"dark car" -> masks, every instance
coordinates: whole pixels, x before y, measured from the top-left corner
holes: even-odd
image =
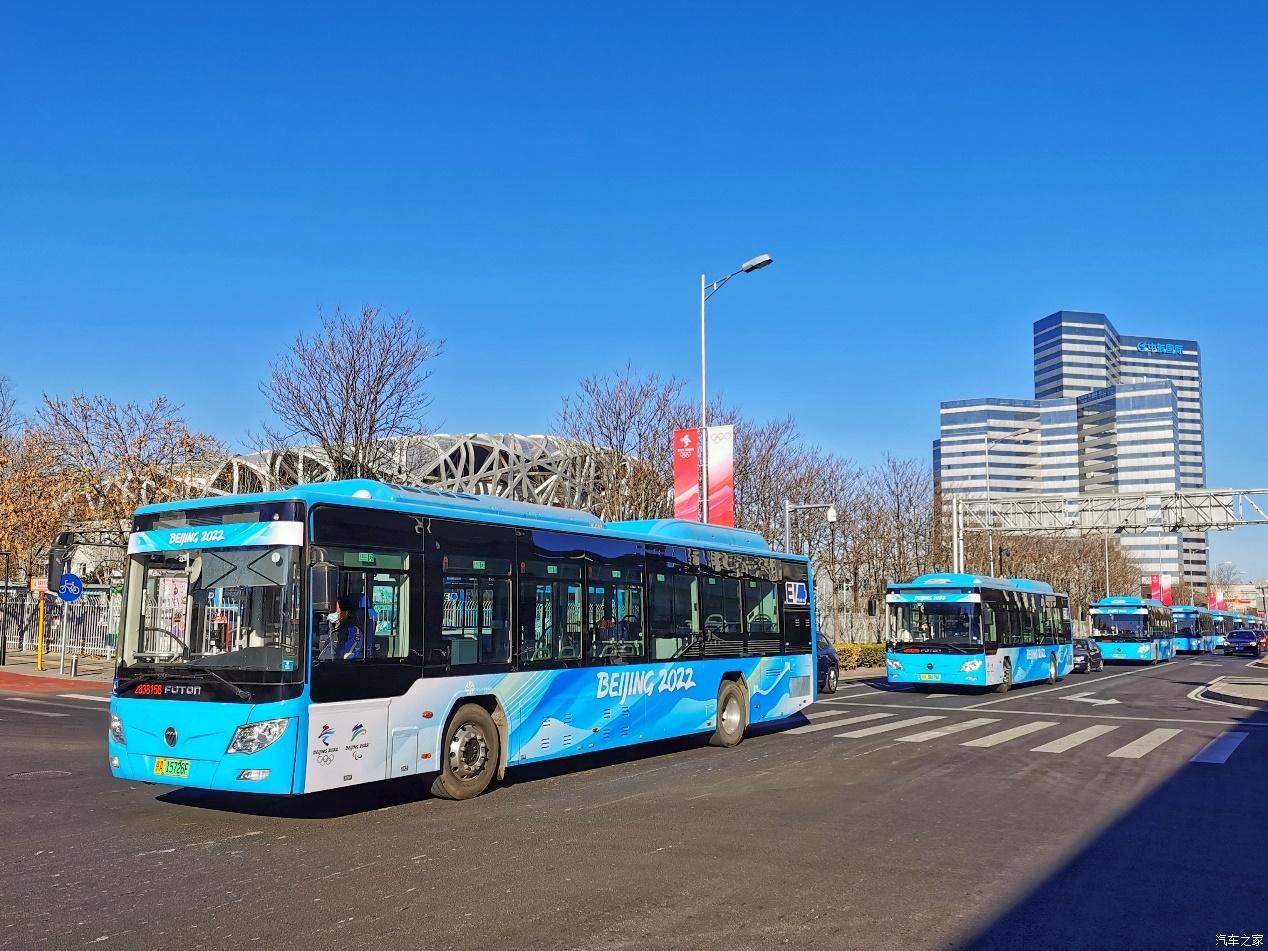
[[[1263,631],[1242,629],[1230,632],[1226,637],[1224,648],[1224,655],[1237,654],[1248,654],[1256,657],[1260,657],[1264,649],[1261,643],[1264,633]]]
[[[1073,642],[1073,671],[1086,673],[1104,670],[1103,654],[1095,640],[1076,638]]]
[[[819,692],[825,694],[835,694],[839,680],[840,658],[829,640],[822,633],[818,638],[817,661],[818,672]]]

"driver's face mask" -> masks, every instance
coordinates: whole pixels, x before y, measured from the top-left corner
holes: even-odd
[[[336,623],[338,619],[338,614],[333,612],[326,615],[326,621],[332,625]]]

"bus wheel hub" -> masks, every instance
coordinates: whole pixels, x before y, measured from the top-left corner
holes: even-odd
[[[479,775],[484,769],[488,760],[488,747],[482,732],[472,724],[466,722],[454,733],[449,746],[449,764],[453,773],[461,779],[469,779]]]

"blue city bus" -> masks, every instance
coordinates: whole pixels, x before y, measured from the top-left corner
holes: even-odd
[[[1214,637],[1213,648],[1220,648],[1224,646],[1227,634],[1239,628],[1236,613],[1224,610],[1211,610]]]
[[[355,480],[300,486],[288,491],[147,506],[136,511],[130,536],[120,652],[110,711],[109,763],[117,778],[243,792],[299,794],[418,774],[443,798],[476,796],[510,767],[690,734],[710,734],[714,745],[734,746],[749,724],[786,718],[813,702],[816,688],[812,591],[806,558],[777,554],[755,533],[676,520],[603,523],[591,514],[486,496]]]
[[[1208,653],[1215,648],[1215,633],[1212,612],[1202,606],[1181,605],[1170,607],[1175,628],[1175,653]]]
[[[1159,601],[1137,597],[1110,597],[1101,599],[1090,606],[1093,635],[1106,661],[1159,663],[1173,658],[1177,649],[1171,610]]]
[[[1012,685],[1040,680],[1054,683],[1070,673],[1074,662],[1067,595],[1056,593],[1047,583],[1022,579],[1004,580],[965,574],[929,574],[906,583],[887,586],[888,626],[886,657],[887,681],[927,690],[940,686],[970,686],[1007,691]]]

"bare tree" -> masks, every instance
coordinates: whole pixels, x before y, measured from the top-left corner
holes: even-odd
[[[17,402],[12,383],[9,378],[0,376],[0,447],[19,437],[20,420],[17,411]]]
[[[147,403],[118,403],[105,396],[78,394],[65,398],[46,394],[26,437],[29,451],[43,461],[77,500],[70,508],[78,517],[91,521],[108,544],[122,547],[133,510],[141,505],[199,495],[199,477],[228,452],[212,435],[191,431],[181,413],[181,407],[162,395]]]
[[[1210,570],[1210,582],[1212,586],[1227,587],[1241,583],[1243,576],[1243,571],[1232,562],[1226,561],[1217,564]]]
[[[28,429],[19,436],[8,439],[0,450],[0,548],[13,554],[12,567],[30,577],[36,574],[56,534],[87,513],[79,481],[59,466],[54,452],[37,430]]]
[[[578,442],[598,494],[590,506],[602,517],[609,520],[668,517],[671,510],[670,495],[672,484],[672,434],[675,429],[689,425],[691,411],[682,399],[683,383],[675,378],[661,378],[657,374],[637,375],[628,364],[624,369],[607,375],[594,375],[580,380],[576,392],[563,398],[555,423],[558,434]]]
[[[264,441],[275,446],[316,443],[327,455],[337,478],[372,477],[386,467],[396,451],[394,439],[420,433],[431,398],[426,385],[431,375],[430,362],[440,354],[444,342],[430,338],[407,313],[386,316],[379,307],[364,307],[358,316],[336,309],[333,314],[320,316],[321,327],[313,336],[297,335],[290,348],[271,364],[269,374],[259,387],[277,421],[264,426]]]

